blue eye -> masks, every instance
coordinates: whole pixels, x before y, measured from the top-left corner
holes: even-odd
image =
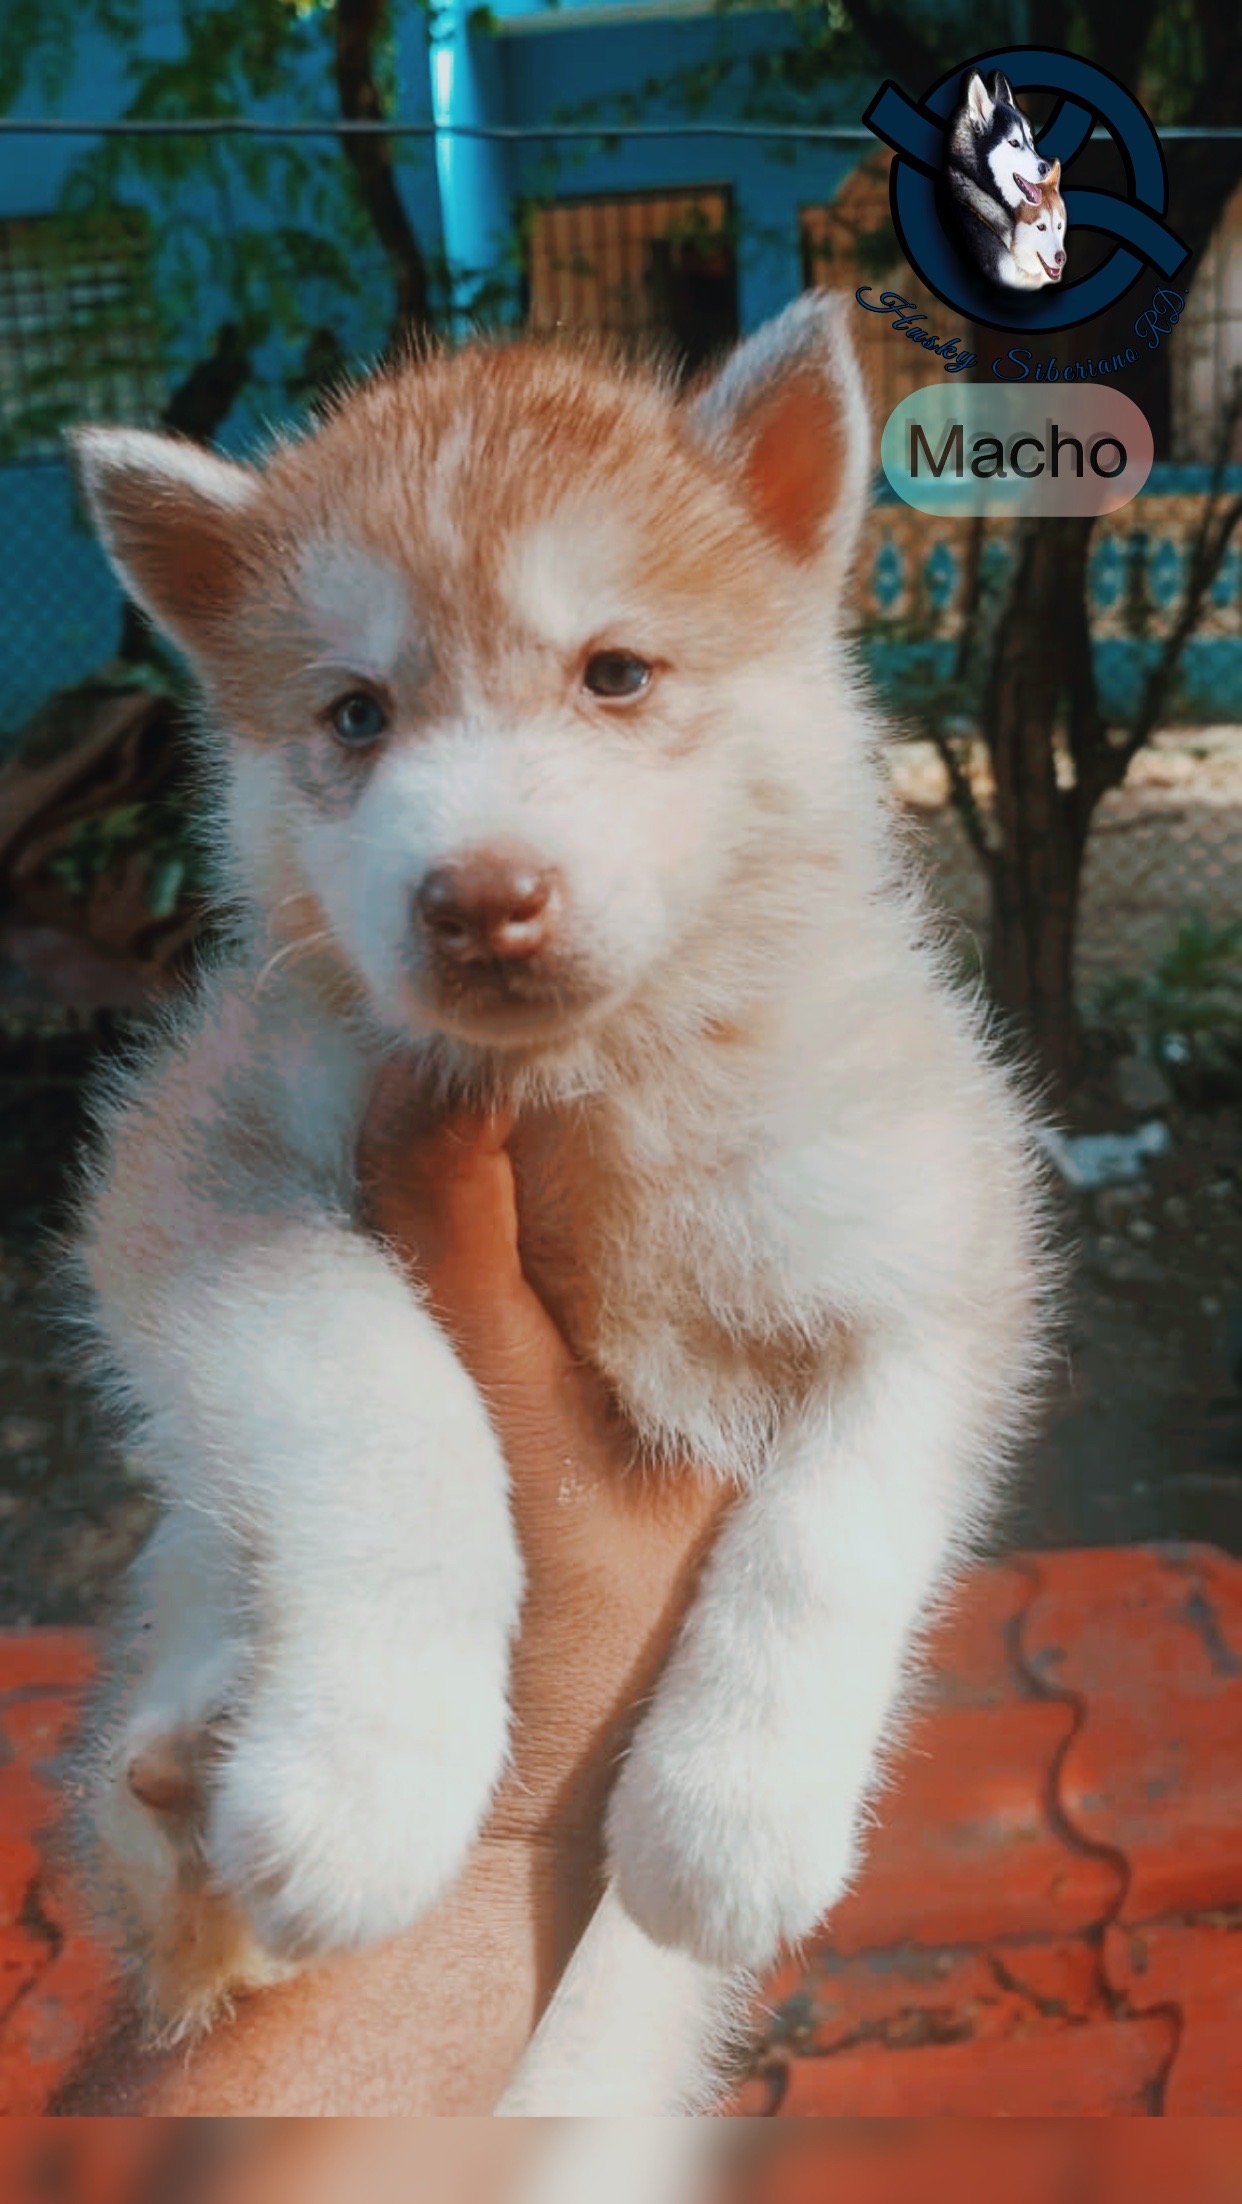
[[[652,675],[652,665],[635,654],[624,650],[615,649],[595,652],[588,659],[583,676],[583,687],[602,701],[625,702],[639,695],[649,686]]]
[[[378,699],[368,691],[350,692],[334,704],[330,713],[332,727],[338,739],[347,747],[364,748],[374,744],[385,733],[388,723],[387,714]]]

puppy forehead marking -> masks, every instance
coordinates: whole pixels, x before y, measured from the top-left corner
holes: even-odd
[[[307,546],[296,569],[299,594],[325,650],[361,670],[380,675],[389,674],[413,636],[413,622],[406,584],[397,567],[377,553],[349,543],[320,541]]]
[[[622,616],[633,600],[641,561],[635,531],[622,515],[601,499],[568,505],[514,533],[505,550],[500,573],[500,591],[517,621],[557,648],[568,652]]]
[[[462,524],[464,490],[468,463],[473,455],[474,441],[469,420],[459,418],[450,423],[435,450],[427,467],[424,488],[425,522],[428,534],[435,539],[441,552],[448,555],[460,554],[463,544]]]

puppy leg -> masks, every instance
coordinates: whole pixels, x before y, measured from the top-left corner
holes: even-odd
[[[511,2083],[495,2109],[503,2116],[597,2118],[609,2115],[658,2118],[708,2108],[718,2094],[717,2072],[737,2019],[744,2012],[749,1984],[677,1951],[659,1948],[635,1925],[611,1887],[606,1892]]]
[[[850,1883],[858,1857],[860,1827],[920,1621],[963,1539],[985,1487],[980,1465],[1003,1402],[980,1379],[985,1349],[948,1327],[908,1329],[863,1359],[847,1388],[796,1424],[756,1488],[725,1523],[682,1636],[622,1771],[609,1811],[611,1857],[622,1901],[651,1937],[717,1966],[767,1967],[782,1944],[807,1936]]]
[[[175,1509],[156,1531],[132,1572],[126,1618],[117,1638],[109,1680],[91,1722],[92,1742],[83,1769],[82,1857],[105,1913],[117,1922],[151,2010],[177,2033],[198,2033],[236,1988],[259,1986],[285,1970],[258,1949],[237,1904],[212,1882],[204,1847],[209,1785],[228,1719],[243,1693],[249,1657],[238,1604],[238,1586],[227,1546],[209,1517]]]
[[[126,1309],[115,1349],[143,1406],[164,1483],[221,1524],[233,1550],[245,1554],[254,1654],[243,1702],[231,1716],[211,1782],[204,1850],[219,1886],[234,1893],[270,1955],[297,1961],[399,1932],[435,1901],[460,1870],[505,1761],[508,1643],[517,1615],[522,1573],[509,1512],[506,1468],[478,1392],[409,1284],[378,1246],[331,1221],[283,1224],[264,1215],[265,1241],[256,1245],[235,1227],[233,1245],[166,1275],[141,1310]]]

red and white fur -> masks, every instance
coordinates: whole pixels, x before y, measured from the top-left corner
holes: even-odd
[[[576,1349],[605,1376],[649,1459],[691,1456],[737,1494],[682,1634],[617,1780],[608,1823],[612,1885],[503,2110],[665,2112],[707,2099],[709,2047],[741,1981],[815,1926],[858,1871],[860,1831],[922,1627],[987,1511],[1037,1364],[1042,1267],[1028,1115],[947,968],[896,845],[875,749],[882,730],[844,639],[844,589],[868,492],[869,430],[841,302],[809,295],[742,346],[708,385],[683,397],[660,375],[575,348],[499,343],[413,361],[351,392],[323,426],[251,467],[133,430],[82,430],[76,448],[89,503],[119,574],[199,675],[236,931],[166,1035],[108,1099],[79,1242],[95,1329],[165,1505],[96,1734],[91,1810],[97,1871],[172,2025],[201,2025],[233,1989],[408,1926],[458,1875],[507,1758],[507,1662],[523,1594],[502,1455],[484,1400],[391,1256],[360,1227],[352,1158],[379,1063],[405,1055],[437,1096],[510,1099],[528,1271]],[[552,899],[512,956],[463,964],[434,932],[425,884],[474,861],[536,867]],[[648,669],[636,694],[600,696],[588,679],[602,652]],[[377,703],[383,733],[361,750],[339,736],[341,698]]]
[[[1066,205],[1059,188],[1061,165],[1054,161],[1045,180],[1041,185],[1037,204],[1020,206],[1015,215],[1011,244],[1000,266],[1000,279],[1010,287],[1039,289],[1062,280],[1066,262],[1065,240],[1067,225]]]

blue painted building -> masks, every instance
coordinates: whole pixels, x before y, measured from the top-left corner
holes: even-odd
[[[57,419],[90,416],[155,420],[171,388],[247,310],[247,286],[259,288],[269,327],[253,350],[254,370],[220,434],[238,448],[299,406],[299,361],[312,332],[330,333],[332,353],[363,361],[384,342],[392,289],[380,251],[350,209],[339,143],[330,137],[199,143],[177,179],[153,177],[148,148],[131,161],[133,140],[6,134],[0,143],[0,534],[9,552],[8,586],[0,597],[0,733],[18,728],[48,689],[88,673],[115,646],[120,604],[95,547],[81,529],[57,446]],[[787,11],[715,13],[709,1],[501,0],[486,21],[462,0],[429,14],[414,0],[396,0],[395,118],[414,133],[397,141],[396,176],[417,237],[460,310],[554,322],[563,318],[558,290],[575,280],[545,238],[541,261],[535,201],[586,202],[578,218],[610,229],[602,254],[612,273],[586,302],[586,315],[630,327],[679,323],[652,295],[649,264],[664,251],[664,287],[708,299],[705,344],[758,321],[800,289],[799,205],[829,199],[859,148],[775,154],[763,143],[675,135],[688,110],[676,84],[714,69],[713,122],[741,111],[749,58],[791,37]],[[137,56],[86,27],[52,113],[63,121],[114,121],[132,111],[136,71],[177,59],[183,35],[177,11],[150,0]],[[336,109],[325,23],[310,18],[278,98],[234,103],[256,123],[332,120]],[[634,144],[487,141],[463,133],[471,127],[615,122],[640,104],[645,125],[668,120],[675,133]],[[117,210],[131,219],[94,239],[65,238],[61,209],[80,194],[84,164],[113,161]],[[47,117],[46,101],[28,87],[12,119]],[[841,116],[857,124],[859,88],[841,87]],[[282,258],[273,241],[295,230],[297,249]],[[115,324],[100,343],[100,298]],[[530,292],[531,255],[544,273]]]
[[[885,234],[885,163],[853,135],[872,84],[818,85],[810,103],[762,78],[765,60],[796,37],[792,10],[678,0],[493,0],[490,9],[394,0],[395,59],[396,179],[415,231],[459,322],[471,314],[666,331],[692,361],[776,311],[810,279],[852,284],[878,271],[858,256]],[[49,691],[90,673],[115,649],[122,607],[98,551],[78,520],[54,433],[56,417],[158,418],[170,391],[234,323],[244,326],[253,371],[225,419],[220,441],[237,448],[306,405],[315,355],[364,361],[382,346],[392,306],[390,271],[347,188],[340,144],[329,135],[165,143],[185,155],[179,172],[156,178],[129,140],[0,135],[0,435],[0,531],[8,568],[0,599],[0,739],[20,727]],[[137,56],[85,29],[53,112],[62,119],[109,121],[130,112],[137,67],[178,60],[183,18],[164,0],[149,0]],[[291,8],[290,62],[277,94],[254,99],[241,83],[220,105],[261,125],[330,123],[337,113],[324,11]],[[916,352],[859,315],[875,409],[881,416],[922,371]],[[891,667],[908,649],[910,591],[893,594],[879,565],[862,590],[878,665]],[[65,233],[59,210],[81,192],[83,161],[111,160],[115,220],[92,237]],[[954,612],[956,552],[926,531],[935,587],[915,592],[942,652]],[[756,117],[839,126],[846,135],[830,144],[711,134],[706,128]],[[1176,480],[1165,469],[1153,557],[1181,558]],[[1191,703],[1213,716],[1242,711],[1242,642],[1222,696],[1217,651],[1211,696]],[[1214,607],[1218,642],[1234,633],[1236,594]],[[909,515],[900,555],[918,565],[921,524]],[[878,561],[895,542],[879,508],[871,538]],[[28,88],[13,116],[46,116],[46,101]],[[1011,0],[1012,36],[1027,35],[1026,0]],[[633,122],[653,134],[618,142],[608,126]],[[587,133],[572,141],[539,135],[551,125]]]

